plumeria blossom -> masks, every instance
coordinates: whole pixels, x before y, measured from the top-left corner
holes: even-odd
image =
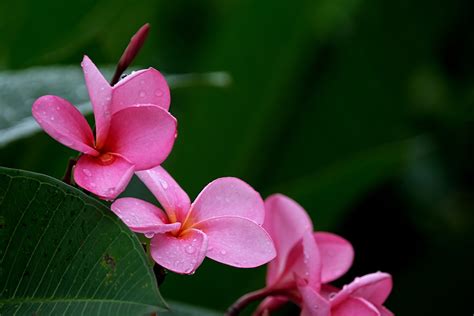
[[[265,214],[263,202],[259,194],[246,183],[236,178],[220,178],[207,185],[192,204],[188,196],[168,173],[161,167],[156,167],[150,170],[136,172],[140,179],[150,190],[161,204],[163,210],[152,204],[136,198],[120,198],[113,203],[111,208],[133,232],[144,233],[150,240],[151,257],[160,265],[169,270],[183,274],[192,274],[199,266],[206,256],[216,261],[235,267],[248,268],[259,266],[272,260],[276,255],[273,243],[269,235],[262,227]]]
[[[325,232],[313,232],[313,225],[305,210],[296,202],[285,196],[278,194],[266,198],[265,205],[266,213],[263,227],[268,231],[274,241],[277,253],[277,257],[268,264],[266,283],[266,288],[255,293],[260,296],[266,297],[258,307],[254,315],[266,315],[289,301],[293,301],[301,307],[301,316],[343,316],[353,315],[364,316],[381,315],[385,316],[392,315],[385,308],[381,306],[391,290],[391,279],[388,274],[378,273],[359,278],[341,290],[333,287],[328,284],[346,273],[352,264],[354,256],[354,250],[350,243],[343,238],[334,234]]]
[[[32,109],[33,116],[42,128],[53,138],[64,145],[82,153],[74,169],[74,180],[81,187],[105,199],[115,199],[125,188],[135,171],[150,169],[160,164],[167,158],[175,141],[177,124],[176,119],[168,113],[170,98],[169,88],[163,76],[156,70],[151,68],[135,72],[111,87],[90,59],[86,55],[81,63],[93,109],[95,121],[95,140],[93,133],[86,120],[74,106],[66,100],[57,96],[47,95],[36,100]]]

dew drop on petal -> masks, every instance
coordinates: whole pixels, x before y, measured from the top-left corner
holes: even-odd
[[[155,93],[155,96],[159,97],[163,95],[163,93],[160,89],[156,89],[158,90],[155,90],[154,95]]]
[[[154,233],[152,232],[148,232],[144,234],[145,236],[145,237],[149,238],[153,238],[154,237]]]
[[[144,91],[140,91],[139,94],[140,97],[145,97],[146,96],[146,92]]]
[[[222,255],[226,255],[227,251],[226,253],[226,250],[221,250],[220,253]]]
[[[90,185],[93,189],[94,188],[96,187],[96,184],[93,182],[91,182]]]
[[[185,249],[186,253],[191,254],[192,254],[197,250],[191,245],[187,246]]]
[[[159,181],[164,190],[166,190],[168,188],[168,184],[165,180],[161,179],[159,179]]]
[[[85,175],[88,177],[90,177],[92,175],[91,171],[85,168],[83,169],[82,170],[82,171],[84,174]]]

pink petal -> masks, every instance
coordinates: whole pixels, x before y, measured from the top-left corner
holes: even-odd
[[[312,231],[313,228],[311,220],[303,208],[293,200],[281,194],[275,194],[265,199],[265,221],[263,226],[271,236],[274,242],[277,252],[277,257],[268,265],[267,278],[267,284],[273,284],[283,271],[286,264],[288,254],[295,245],[301,239],[303,235],[308,229]]]
[[[383,306],[378,306],[378,310],[381,316],[394,316],[394,314],[389,310]]]
[[[253,315],[253,316],[257,316],[266,315],[266,313],[269,313],[278,309],[283,305],[287,303],[290,300],[286,297],[282,296],[270,296],[266,298],[259,304],[259,305]]]
[[[392,288],[392,279],[390,274],[379,272],[370,274],[357,278],[352,282],[344,287],[333,299],[333,304],[336,305],[342,302],[350,296],[363,298],[375,305],[382,305],[389,295]]]
[[[103,156],[95,157],[87,155],[82,155],[78,161],[74,169],[74,180],[79,186],[89,191],[106,200],[111,200],[117,197],[125,188],[133,175],[134,170],[134,166],[125,159],[119,156],[113,155],[108,155],[106,163],[103,160]]]
[[[331,316],[381,316],[376,307],[369,302],[363,299],[356,297],[349,297],[342,303],[331,311]]]
[[[335,234],[324,232],[318,232],[313,235],[316,241],[321,255],[322,265],[322,283],[328,283],[339,278],[347,272],[352,264],[354,256],[354,251],[352,245],[345,239]]]
[[[135,72],[118,82],[113,89],[113,111],[114,113],[130,106],[133,106],[139,104],[149,104],[161,107],[162,108],[168,111],[170,104],[170,91],[167,83],[163,75],[155,69],[151,68]]]
[[[96,128],[96,133],[97,147],[101,148],[107,137],[108,131],[110,124],[111,108],[112,88],[89,57],[85,55],[81,64],[83,69],[86,84],[93,108]]]
[[[152,169],[136,172],[137,175],[140,179],[154,195],[168,214],[168,218],[173,222],[174,221],[184,222],[188,211],[190,207],[190,200],[187,194],[167,172],[160,166],[159,166]]]
[[[160,265],[169,270],[182,274],[192,274],[197,269],[204,259],[207,251],[207,236],[202,232],[196,229],[188,229],[185,234],[178,237],[176,237],[168,233],[155,235],[151,241],[151,254],[153,259]]]
[[[302,301],[301,306],[302,311],[301,312],[301,316],[327,316],[331,314],[330,309],[330,303],[325,299],[315,290],[310,286],[300,281],[298,283],[298,290],[301,296]]]
[[[278,280],[278,284],[284,285],[293,280],[294,280],[295,276],[299,279],[304,281],[315,290],[319,291],[321,284],[321,263],[319,250],[313,236],[312,231],[308,229],[304,234],[302,238],[293,248],[289,253],[287,263],[283,272]]]
[[[201,192],[191,206],[190,217],[191,222],[196,223],[215,217],[230,216],[236,216],[245,218],[258,224],[262,224],[264,219],[264,205],[259,193],[246,183],[240,179],[229,177],[217,179],[208,184]]]
[[[263,228],[254,222],[248,219],[240,217],[232,217],[222,217],[212,218],[198,223],[195,227],[201,230],[208,236],[209,242],[207,257],[219,262],[232,266],[244,268],[249,268],[259,266],[268,262],[274,258],[276,254],[271,238]]]
[[[155,234],[168,232],[179,229],[181,225],[180,223],[167,224],[167,219],[162,210],[152,204],[142,200],[134,198],[119,198],[111,205],[111,209],[132,231],[147,234]]]
[[[176,119],[163,109],[155,106],[147,106],[143,106],[126,108],[114,114],[112,118],[109,132],[106,144],[103,148],[107,151],[120,154],[135,165],[136,170],[142,170],[149,169],[161,164],[167,157],[171,151],[176,137],[176,130],[177,124]]]
[[[33,116],[40,126],[53,138],[64,145],[81,152],[97,156],[98,152],[93,148],[94,141],[92,132],[86,120],[78,110],[70,103],[66,100],[56,96],[47,95],[39,98],[34,102],[32,109]]]

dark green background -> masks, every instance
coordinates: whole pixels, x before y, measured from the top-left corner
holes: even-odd
[[[280,191],[299,201],[310,213],[317,229],[334,231],[351,240],[356,250],[355,264],[339,285],[358,275],[380,270],[392,273],[395,287],[386,305],[399,315],[472,315],[473,254],[474,104],[474,1],[437,0],[432,1],[320,0],[201,1],[103,0],[62,1],[2,0],[0,5],[0,69],[21,69],[36,65],[67,64],[78,65],[85,53],[100,65],[115,63],[133,32],[146,21],[153,24],[149,39],[135,64],[155,67],[164,72],[181,73],[223,70],[230,73],[234,83],[226,89],[201,86],[173,90],[171,111],[179,119],[179,138],[165,166],[193,198],[213,178],[230,175],[243,178],[265,196]],[[163,297],[222,310],[244,292],[263,286],[265,269],[241,270],[206,261],[193,276],[168,275],[162,289]],[[31,170],[61,177],[71,152],[42,133],[0,149],[0,165]],[[150,198],[149,193],[135,181],[127,194]]]

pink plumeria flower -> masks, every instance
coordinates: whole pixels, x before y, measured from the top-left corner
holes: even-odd
[[[279,307],[290,300],[301,306],[302,310],[301,315],[311,315],[315,316],[329,315],[330,306],[328,302],[320,293],[321,285],[332,281],[345,274],[352,264],[354,253],[352,246],[348,241],[332,233],[322,232],[313,233],[313,226],[311,220],[304,209],[292,199],[280,194],[276,194],[267,198],[265,202],[266,215],[263,227],[267,230],[274,242],[277,253],[276,258],[268,264],[266,283],[266,292],[279,294],[267,297],[260,305],[257,310],[256,315],[262,315]]]
[[[112,87],[89,58],[85,56],[82,63],[86,83],[93,108],[96,128],[95,141],[93,133],[86,120],[76,108],[66,100],[56,96],[47,95],[37,99],[33,105],[32,112],[39,125],[53,138],[64,145],[83,153],[74,168],[74,180],[81,187],[104,199],[115,199],[125,188],[135,171],[149,169],[162,163],[170,153],[176,137],[177,120],[168,113],[170,98],[169,88],[163,76],[156,70],[152,68],[135,72]]]
[[[120,198],[113,203],[111,209],[131,230],[152,238],[150,244],[152,258],[160,265],[169,270],[183,274],[192,274],[199,266],[206,256],[216,261],[235,267],[248,268],[259,266],[272,260],[276,255],[273,243],[269,235],[262,227],[265,214],[263,202],[259,194],[246,183],[236,178],[220,178],[207,185],[192,204],[188,196],[168,173],[161,167],[156,167],[150,170],[137,172],[138,176],[150,190],[160,203],[164,210],[142,200],[134,198]]]
[[[373,316],[393,316],[393,313],[382,305],[388,297],[392,289],[392,278],[388,273],[377,272],[357,278],[349,284],[344,286],[341,290],[328,285],[324,285],[321,294],[326,297],[330,304],[330,316],[344,316],[348,315]]]

